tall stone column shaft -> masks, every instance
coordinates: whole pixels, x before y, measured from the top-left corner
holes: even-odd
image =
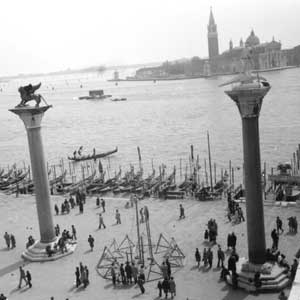
[[[248,248],[248,255],[250,263],[260,264],[265,262],[265,253],[266,249],[264,219],[264,211],[262,195],[261,178],[261,167],[259,137],[259,126],[258,117],[254,117],[250,118],[242,118],[243,138],[243,151],[244,155],[245,177],[246,204],[247,226]]]
[[[44,113],[50,106],[36,108],[30,107],[24,107],[12,109],[11,111],[18,115],[24,123],[27,133],[29,148],[31,163],[31,167],[34,183],[35,194],[39,225],[40,233],[40,243],[52,243],[56,238],[51,207],[49,187],[49,182],[44,153],[41,132],[41,123]]]
[[[249,262],[255,264],[263,264],[265,260],[266,245],[265,238],[264,213],[261,182],[261,166],[260,155],[259,132],[259,115],[263,99],[270,88],[269,84],[252,83],[243,83],[229,91],[224,92],[237,104],[242,120],[243,144],[244,160],[245,182],[246,204],[247,226],[248,250]]]

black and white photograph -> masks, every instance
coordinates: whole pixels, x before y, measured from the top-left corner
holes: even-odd
[[[0,20],[0,300],[132,300],[160,300],[300,300],[300,241],[298,231],[300,212],[300,3],[296,0],[150,0],[72,0],[12,0],[1,3]]]

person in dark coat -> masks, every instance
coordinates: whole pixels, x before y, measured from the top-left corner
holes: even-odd
[[[280,230],[282,234],[284,231],[282,227],[283,222],[282,221],[279,216],[277,216],[276,221],[276,225],[278,234],[279,234],[279,230]]]
[[[207,229],[206,228],[204,235],[204,240],[207,241],[209,236],[209,233]]]
[[[160,281],[158,281],[157,287],[159,291],[159,297],[162,297],[162,282]]]
[[[88,240],[89,246],[90,244],[91,251],[93,251],[94,245],[94,238],[90,235],[89,234]]]
[[[101,200],[102,212],[105,213],[105,201],[102,197]]]
[[[254,285],[256,288],[257,291],[261,286],[262,284],[260,277],[261,273],[260,275],[260,272],[256,272],[254,276]]]
[[[59,209],[57,205],[56,203],[54,207],[56,215],[60,214],[59,213]]]
[[[231,255],[228,260],[228,270],[232,272],[233,273],[231,274],[236,273],[236,260],[235,256]]]
[[[141,273],[138,277],[137,283],[140,289],[142,294],[146,293],[145,292],[144,283],[145,282],[143,278],[144,277],[140,275],[142,275]]]
[[[125,271],[122,263],[120,266],[120,270],[121,280],[124,285],[126,284],[126,280]]]
[[[131,266],[130,266],[128,261],[127,260],[125,268],[126,278],[127,283],[130,283],[131,285],[132,281],[132,271]]]
[[[27,269],[26,274],[27,283],[29,286],[30,289],[32,287],[32,283],[31,282],[32,278],[30,273]]]
[[[220,267],[220,263],[221,263],[221,267],[223,267],[224,265],[225,255],[224,250],[223,252],[220,245],[218,246],[218,250],[217,254],[218,258],[217,268],[219,268]]]
[[[171,278],[171,265],[168,258],[167,257],[166,262],[167,270],[168,278]]]
[[[16,247],[16,242],[15,237],[12,233],[10,236],[11,243],[11,247],[12,249]]]
[[[209,266],[209,268],[212,268],[213,258],[213,251],[212,253],[211,248],[208,248],[207,255],[208,262]]]
[[[82,213],[83,213],[84,209],[83,201],[81,200],[79,203],[79,212]]]
[[[181,203],[180,205],[180,214],[179,219],[181,219],[185,218],[184,208],[183,207]]]
[[[234,232],[232,232],[231,237],[231,246],[234,251],[236,248],[237,238]]]
[[[76,267],[75,275],[76,277],[76,288],[78,288],[79,287],[81,283],[80,278],[80,272],[79,267]]]
[[[195,255],[195,257],[197,264],[198,269],[200,266],[201,259],[201,255],[198,248],[196,248]]]
[[[276,230],[277,229],[273,229],[271,233],[271,237],[273,241],[272,248],[273,250],[277,250],[278,248],[279,236]]]
[[[100,200],[98,196],[96,199],[96,206],[99,207],[100,205]]]
[[[112,263],[111,270],[111,274],[112,280],[114,287],[116,284],[116,273],[114,265],[114,263]]]
[[[167,278],[164,278],[163,282],[162,283],[162,288],[165,294],[165,298],[169,297],[168,296],[168,293],[170,288],[169,286],[169,282]]]

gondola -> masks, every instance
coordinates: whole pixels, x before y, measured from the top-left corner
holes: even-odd
[[[96,159],[105,157],[115,153],[118,151],[118,147],[117,146],[114,150],[102,153],[96,154],[78,156],[78,157],[68,157],[69,160],[77,162],[80,161],[95,159],[96,161]]]

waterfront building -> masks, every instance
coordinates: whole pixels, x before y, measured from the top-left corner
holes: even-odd
[[[156,78],[166,79],[174,77],[179,77],[188,78],[226,74],[234,74],[243,71],[243,63],[241,58],[247,53],[251,62],[251,69],[255,71],[259,71],[283,68],[290,66],[296,66],[300,65],[300,46],[290,49],[282,49],[282,44],[273,37],[272,41],[268,42],[261,42],[259,38],[252,29],[249,36],[245,40],[245,43],[241,37],[237,46],[234,46],[234,41],[230,40],[228,49],[219,54],[217,24],[211,8],[210,10],[209,20],[207,28],[208,58],[201,58],[196,56],[188,60],[180,60],[169,62],[168,61],[157,67],[145,68],[137,70],[136,75],[133,79],[143,80]]]

